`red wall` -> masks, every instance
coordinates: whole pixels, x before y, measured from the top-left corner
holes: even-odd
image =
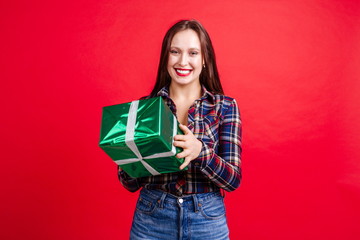
[[[226,196],[228,218],[232,239],[308,240],[319,239],[360,239],[360,155],[358,150],[360,130],[359,102],[360,78],[360,1],[317,1],[182,1],[175,4],[171,1],[84,1],[17,1],[0,2],[1,119],[0,216],[0,239],[127,239],[137,195],[128,192],[118,183],[115,165],[98,146],[101,107],[136,99],[149,93],[154,82],[162,38],[167,29],[178,19],[195,18],[201,21],[210,33],[217,54],[219,69],[226,93],[237,99],[241,110],[243,123],[243,182],[241,188]]]

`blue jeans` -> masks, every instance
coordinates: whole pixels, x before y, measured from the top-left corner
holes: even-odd
[[[152,190],[142,189],[137,203],[130,235],[130,240],[158,240],[162,239],[167,240],[198,240],[224,240],[229,239],[229,234],[225,212],[225,208],[223,198],[219,192],[204,193],[198,194],[188,195],[180,197],[158,190]]]

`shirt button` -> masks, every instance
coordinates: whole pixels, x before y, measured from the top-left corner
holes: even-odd
[[[179,198],[178,201],[181,205],[183,203],[183,199],[181,198]]]
[[[199,166],[201,164],[197,162],[196,161],[195,166]]]

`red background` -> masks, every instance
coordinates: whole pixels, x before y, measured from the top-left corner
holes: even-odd
[[[0,239],[127,239],[137,196],[126,191],[117,180],[115,165],[98,146],[101,107],[136,99],[149,93],[154,83],[162,38],[168,28],[179,19],[195,18],[201,21],[211,35],[216,52],[221,77],[226,94],[236,98],[241,109],[243,124],[243,182],[240,188],[226,197],[229,224],[232,239],[302,239],[360,239],[360,168],[358,147],[360,143],[359,99],[360,71],[360,1],[319,1],[183,1],[175,3],[171,1],[84,1],[16,1],[0,2],[1,131],[0,206]]]

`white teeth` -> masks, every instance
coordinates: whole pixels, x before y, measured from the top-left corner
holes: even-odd
[[[190,70],[182,70],[176,69],[177,72],[181,74],[186,74],[190,73]]]

